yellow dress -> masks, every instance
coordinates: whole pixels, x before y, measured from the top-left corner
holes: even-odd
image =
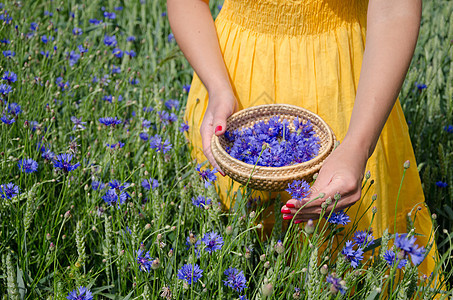
[[[301,106],[319,115],[329,124],[340,141],[346,134],[356,94],[364,51],[366,32],[367,0],[226,0],[215,22],[219,43],[235,94],[239,102],[239,109],[262,104],[275,103],[286,103]],[[412,166],[407,171],[398,205],[397,232],[406,232],[406,216],[417,204],[421,209],[417,214],[415,224],[416,232],[423,235],[416,238],[419,245],[427,245],[432,227],[430,214],[424,203],[424,197],[405,118],[398,100],[381,134],[374,153],[368,161],[367,168],[375,182],[359,209],[358,203],[350,208],[348,214],[353,217],[358,209],[363,212],[371,201],[371,195],[378,194],[374,205],[378,210],[372,226],[374,237],[380,237],[386,228],[393,234],[396,201],[405,160],[409,160]],[[190,127],[189,138],[193,144],[193,156],[200,162],[205,161],[199,130],[208,102],[208,93],[195,73],[188,98],[185,118]],[[435,245],[418,269],[428,276],[434,269]],[[230,179],[218,176],[224,204],[228,205],[225,195]],[[359,223],[357,230],[368,229],[372,214],[370,210]],[[287,194],[282,193],[283,201],[289,198]]]

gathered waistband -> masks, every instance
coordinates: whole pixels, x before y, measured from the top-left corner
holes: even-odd
[[[330,31],[349,23],[360,23],[366,26],[366,16],[368,0],[226,0],[218,17],[218,18],[228,20],[250,30],[262,33],[274,35],[312,35]]]

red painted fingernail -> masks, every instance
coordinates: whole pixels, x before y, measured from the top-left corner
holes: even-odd
[[[222,130],[222,125],[221,127],[220,125],[215,128],[215,133],[216,133]]]
[[[295,219],[294,224],[299,224],[303,221],[301,220],[296,220]]]
[[[225,176],[225,173],[223,171],[219,170],[219,173],[223,176]]]
[[[291,213],[290,209],[284,208],[282,208],[281,211],[281,213],[287,214]]]
[[[286,220],[290,220],[294,217],[291,215],[286,215],[282,217],[284,218],[282,219]]]
[[[295,208],[294,204],[288,203],[286,204],[285,205],[289,208]]]

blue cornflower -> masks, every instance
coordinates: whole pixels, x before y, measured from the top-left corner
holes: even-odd
[[[53,41],[54,39],[55,38],[51,36],[47,37],[46,35],[42,35],[44,36],[41,36],[41,41],[45,44],[46,44],[50,41]]]
[[[374,243],[374,239],[371,231],[371,229],[369,234],[367,231],[358,231],[354,233],[353,239],[357,244],[360,247],[364,247],[370,245]]]
[[[407,234],[400,234],[396,233],[395,238],[394,244],[395,246],[403,251],[404,257],[407,257],[407,255],[410,255],[413,263],[415,264],[413,265],[419,265],[423,260],[425,256],[425,251],[424,247],[420,247],[420,248],[415,244],[416,238],[413,236],[408,237]]]
[[[141,183],[142,187],[146,190],[156,189],[159,185],[158,180],[151,178],[147,179],[144,179]]]
[[[244,295],[240,295],[239,298],[239,300],[248,300],[246,296]]]
[[[353,248],[355,245],[353,241],[347,241],[345,246],[343,250],[341,252],[350,263],[353,268],[356,268],[360,262],[363,258],[363,249],[359,247],[355,251]]]
[[[53,13],[46,10],[44,12],[45,17],[46,16],[53,16]]]
[[[178,270],[178,275],[177,273],[178,278],[182,280],[186,280],[188,284],[191,284],[198,281],[202,276],[202,274],[203,270],[196,264],[192,265],[193,264],[185,264],[185,265],[181,267],[182,268]]]
[[[102,198],[105,202],[112,206],[118,204],[118,207],[126,201],[127,197],[126,193],[120,193],[120,196],[118,196],[115,189],[111,188],[106,193]]]
[[[16,116],[22,112],[21,106],[18,104],[13,102],[9,102],[7,107],[8,113],[13,115]]]
[[[123,56],[123,51],[119,48],[114,48],[112,51],[112,53],[115,57],[120,58],[124,57]]]
[[[88,49],[84,48],[83,45],[78,45],[77,47],[80,53],[82,54],[88,52]]]
[[[17,76],[14,72],[10,71],[5,71],[4,76],[3,75],[2,79],[8,81],[9,85],[10,84],[17,81]]]
[[[142,141],[147,141],[149,140],[149,136],[148,133],[144,132],[143,132],[139,134],[140,139],[144,140]]]
[[[114,65],[112,65],[111,70],[112,74],[117,74],[121,73],[121,67],[118,66],[118,67]]]
[[[0,185],[0,194],[1,198],[6,199],[11,199],[19,194],[19,187],[13,183],[11,182],[5,185]]]
[[[151,149],[155,149],[158,152],[163,152],[164,154],[171,150],[172,148],[172,146],[167,138],[164,143],[162,139],[157,133],[155,136],[150,138],[150,147]]]
[[[122,121],[116,117],[106,117],[104,118],[100,118],[99,121],[101,123],[105,125],[105,126],[109,126],[114,127],[122,123]]]
[[[104,44],[107,46],[111,47],[115,47],[117,44],[116,36],[115,35],[111,36],[105,35],[104,38]]]
[[[101,190],[105,188],[105,183],[100,182],[102,181],[97,181],[93,180],[91,184],[93,190],[98,191],[96,190]]]
[[[150,271],[153,259],[150,256],[149,252],[148,250],[145,254],[144,251],[140,249],[136,252],[137,254],[137,262],[139,265],[141,271],[148,272]]]
[[[5,115],[3,115],[0,119],[2,122],[8,125],[10,125],[14,123],[15,122],[15,118],[14,117],[10,119]]]
[[[332,212],[330,219],[328,215],[324,217],[328,220],[327,221],[333,224],[345,225],[350,222],[350,219],[348,215],[342,210],[341,210],[337,212]]]
[[[183,89],[184,92],[188,93],[190,90],[191,85],[183,85],[182,89]]]
[[[203,196],[198,196],[197,198],[193,197],[192,196],[192,201],[193,205],[200,208],[204,208],[206,206],[211,204],[212,200]]]
[[[131,78],[129,81],[130,84],[132,85],[136,85],[140,83],[139,79],[135,78]]]
[[[449,126],[445,125],[443,129],[447,132],[449,133],[453,133],[453,125],[447,125]]]
[[[71,300],[92,300],[93,298],[91,291],[85,287],[84,287],[81,286],[77,288],[77,292],[76,290],[71,291],[66,298],[66,299]]]
[[[143,107],[143,111],[145,112],[149,112],[148,113],[153,111],[155,109],[152,107]]]
[[[170,33],[167,38],[168,42],[173,42],[175,39],[173,33]]]
[[[44,151],[41,152],[43,152],[41,156],[43,158],[48,161],[53,161],[55,156],[55,154],[49,149],[45,149],[44,147]]]
[[[71,67],[75,65],[77,63],[81,56],[80,55],[80,54],[74,51],[71,51],[69,55],[69,64]]]
[[[211,232],[206,234],[205,234],[202,240],[205,244],[206,245],[205,250],[210,253],[221,249],[224,243],[223,240],[222,236],[218,234],[215,232]]]
[[[102,23],[102,20],[92,19],[91,20],[90,18],[89,23],[96,25],[98,25]]]
[[[32,159],[30,158],[26,159],[23,159],[19,160],[18,165],[20,171],[27,173],[32,173],[37,171],[38,167],[38,163]]]
[[[113,12],[104,12],[104,18],[109,19],[114,19],[116,18],[116,14]]]
[[[108,184],[112,189],[114,189],[118,191],[122,191],[128,187],[129,187],[129,183],[127,183],[127,182],[123,184],[119,181],[115,179],[115,180],[110,181]]]
[[[134,42],[136,39],[136,37],[134,36],[128,36],[126,40],[128,42]]]
[[[85,126],[82,126],[86,124],[86,122],[82,122],[82,116],[80,119],[74,116],[73,115],[70,119],[73,123],[74,125],[73,130],[75,130],[79,129],[84,130],[85,128]]]
[[[12,91],[12,87],[10,85],[6,84],[0,84],[0,94],[6,95],[10,93]]]
[[[289,188],[285,190],[290,194],[293,199],[301,200],[305,198],[310,195],[310,185],[304,180],[296,180],[289,184],[288,183]]]
[[[247,288],[246,283],[247,281],[242,271],[240,271],[234,268],[229,268],[224,271],[224,275],[228,276],[227,277],[227,279],[223,281],[225,285],[230,287],[235,290],[235,291],[240,292],[246,288]]]
[[[16,54],[16,53],[10,50],[6,50],[2,52],[5,57],[8,58],[14,57]]]
[[[392,268],[397,261],[397,259],[396,254],[391,250],[387,250],[384,254],[384,256],[383,256],[386,262],[387,262]],[[398,264],[397,268],[400,269],[406,265],[407,264],[407,260],[405,259],[401,259]]]
[[[181,123],[179,131],[182,132],[187,132],[189,129],[189,127],[187,123],[185,122],[183,123]]]
[[[52,58],[52,54],[51,56],[49,51],[40,51],[40,54],[46,57],[46,58],[50,58],[48,57]]]
[[[68,80],[66,83],[65,83],[62,77],[57,77],[56,79],[56,83],[59,88],[61,88],[62,91],[64,91],[70,88],[70,84]]]
[[[104,101],[108,101],[108,102],[112,103],[113,98],[112,95],[105,95],[103,98]]]
[[[427,85],[425,84],[423,84],[415,82],[415,85],[418,90],[418,91],[422,91],[422,90],[427,88]]]
[[[148,128],[152,126],[152,122],[148,120],[144,119],[142,122],[142,128]]]
[[[180,102],[179,101],[174,99],[169,99],[171,100],[168,100],[164,103],[167,108],[167,109],[171,110],[173,109],[178,110],[180,105]]]
[[[135,57],[136,57],[136,52],[133,50],[129,50],[131,51],[125,51],[125,54],[129,55],[130,58]]]
[[[74,36],[75,35],[82,35],[83,33],[82,29],[77,27],[75,27],[72,32]]]
[[[328,275],[326,279],[327,283],[331,283],[331,289],[330,289],[333,294],[336,294],[339,290],[341,294],[345,294],[346,290],[345,289],[345,285],[341,278],[338,278],[331,275]]]
[[[38,27],[38,24],[35,22],[31,22],[30,26],[30,30],[32,31],[36,31]]]
[[[70,163],[73,157],[71,154],[60,154],[56,156],[56,157],[53,161],[55,169],[56,168],[58,168],[62,170],[67,173],[76,169],[80,166],[80,163],[77,163],[73,165]]]
[[[118,11],[122,11],[123,9],[123,7],[121,6],[117,6],[119,7],[114,7],[114,10]]]
[[[449,185],[445,182],[441,181],[438,181],[435,183],[438,187],[443,188],[447,187]]]
[[[204,184],[205,188],[206,188],[212,185],[213,182],[217,180],[217,178],[215,174],[217,171],[215,167],[213,170],[211,170],[207,168],[205,170],[201,171],[202,164],[198,164],[196,168],[196,169],[198,172],[200,177],[204,182]]]
[[[112,149],[121,148],[123,148],[125,144],[120,141],[118,143],[112,144],[106,144],[106,146]]]

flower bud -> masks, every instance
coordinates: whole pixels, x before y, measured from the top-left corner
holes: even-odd
[[[268,261],[267,260],[264,264],[264,268],[269,269],[270,267],[270,262]]]
[[[251,213],[250,211],[249,218],[251,219],[255,218],[256,214],[255,210],[254,212],[253,210]]]
[[[281,240],[278,240],[278,241],[275,246],[275,250],[278,254],[282,254],[284,251],[285,250],[284,247],[283,242],[282,244]]]
[[[263,253],[260,257],[260,261],[264,262],[266,258],[266,255],[264,254]]]
[[[308,234],[312,234],[314,231],[314,223],[312,219],[309,219],[305,226],[305,228],[304,228],[306,233]]]
[[[145,230],[147,230],[151,229],[151,223],[150,225],[149,223],[145,225]]]
[[[319,198],[324,198],[325,197],[325,193],[319,193]]]
[[[328,272],[328,266],[325,264],[321,267],[320,271],[322,275],[326,275]]]
[[[326,204],[329,205],[333,202],[332,201],[331,197],[328,197],[325,201]]]
[[[365,175],[365,177],[367,180],[370,179],[371,175],[371,172],[369,171],[367,171]]]
[[[273,289],[273,285],[269,283],[264,285],[263,284],[262,291],[263,296],[267,297],[272,295]]]
[[[251,258],[251,252],[249,248],[247,247],[245,247],[245,252],[244,257],[247,259]]]
[[[227,235],[231,235],[233,233],[233,229],[232,226],[228,226],[225,230],[225,232]]]
[[[168,257],[170,257],[170,259],[173,255],[173,249],[170,249],[168,253]]]
[[[336,192],[334,195],[334,199],[335,201],[339,201],[341,198],[341,196],[339,192]]]
[[[50,233],[47,233],[46,235],[46,239],[49,240],[51,239],[51,237]]]
[[[431,216],[433,220],[436,220],[437,219],[437,215],[434,213],[433,212],[432,216]]]
[[[157,258],[153,260],[151,266],[152,269],[155,270],[159,268],[160,266],[160,262],[159,258]]]
[[[372,208],[372,213],[375,214],[377,213],[377,208],[378,207],[374,206]]]
[[[377,198],[377,194],[374,194],[371,199],[373,200],[371,201],[375,201]]]
[[[403,165],[404,169],[408,169],[410,166],[410,161],[408,160],[406,161],[405,161]]]

